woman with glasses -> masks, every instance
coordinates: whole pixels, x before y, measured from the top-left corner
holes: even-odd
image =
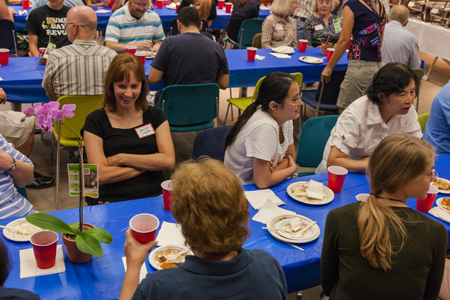
[[[277,184],[289,177],[296,171],[295,152],[293,141],[293,120],[299,118],[299,111],[301,103],[298,85],[294,76],[280,72],[272,72],[262,81],[256,101],[247,108],[226,137],[225,148],[225,163],[237,176],[243,185],[254,183],[260,188],[266,188]]]
[[[425,199],[431,182],[434,177],[434,152],[431,146],[419,138],[405,135],[392,135],[383,140],[374,151],[370,159],[368,169],[371,191],[367,201],[347,205],[330,211],[326,221],[321,262],[322,287],[324,294],[332,299],[410,299],[437,299],[443,276],[447,242],[447,231],[442,224],[407,206],[405,201],[409,198]]]
[[[329,166],[340,166],[347,168],[349,172],[364,173],[367,167],[369,158],[374,150],[383,139],[390,135],[397,134],[405,134],[421,138],[422,134],[417,114],[413,105],[416,94],[416,87],[419,83],[415,73],[406,66],[399,63],[389,63],[381,68],[375,75],[366,95],[353,102],[343,113],[332,130],[323,154],[323,160],[316,170],[316,174],[326,173]]]
[[[309,17],[305,22],[303,30],[303,38],[308,40],[308,46],[313,47],[317,47],[321,45],[321,42],[325,42],[327,41],[334,44],[338,41],[340,34],[335,32],[335,27],[333,21],[337,19],[336,16],[331,14],[331,12],[334,8],[335,4],[335,0],[318,0],[313,2],[312,7],[314,14]]]
[[[275,0],[270,7],[273,14],[269,15],[264,21],[262,27],[262,33],[261,40],[262,48],[274,48],[282,46],[298,47],[297,34],[297,25],[295,20],[291,16],[295,11],[299,5],[297,0]]]

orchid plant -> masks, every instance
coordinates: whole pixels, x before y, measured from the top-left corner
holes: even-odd
[[[80,171],[80,177],[79,218],[79,222],[68,225],[68,224],[58,218],[48,214],[40,213],[35,213],[26,217],[27,221],[43,229],[55,231],[75,236],[75,241],[77,246],[80,251],[101,257],[103,253],[100,242],[111,243],[112,237],[106,230],[99,228],[93,228],[83,231],[83,211],[84,177],[82,173],[84,169],[83,164],[83,154],[82,139],[78,136],[76,132],[62,122],[66,118],[72,118],[74,115],[75,104],[65,104],[59,109],[60,102],[52,101],[44,104],[35,104],[24,111],[25,116],[22,119],[22,123],[28,117],[36,117],[38,120],[38,125],[41,129],[43,133],[50,131],[52,127],[53,120],[55,120],[64,126],[74,134],[79,145],[80,155],[79,161]]]

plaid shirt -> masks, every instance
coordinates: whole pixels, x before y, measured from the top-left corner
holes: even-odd
[[[298,8],[295,10],[294,15],[300,17],[307,19],[308,18],[315,13],[314,12],[312,9],[312,5],[314,0],[298,0]]]

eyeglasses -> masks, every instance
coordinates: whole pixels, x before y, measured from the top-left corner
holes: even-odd
[[[80,26],[72,22],[70,23],[66,23],[66,27],[69,25],[73,25],[77,27],[78,27]]]
[[[432,182],[436,182],[438,178],[438,174],[434,168],[429,176],[430,176],[430,181]]]
[[[132,2],[131,3],[132,5],[138,8],[148,9],[150,6],[151,5],[145,4],[139,4]]]

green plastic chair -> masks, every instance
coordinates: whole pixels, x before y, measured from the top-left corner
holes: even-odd
[[[252,45],[252,47],[258,48],[262,48],[262,33],[260,33],[256,34],[253,38]]]
[[[412,70],[416,75],[418,77],[419,83],[421,82],[423,75],[423,70],[420,68],[413,68]],[[420,85],[420,84],[416,86],[416,96],[417,100],[416,107],[416,112],[418,111],[419,103]]]
[[[429,117],[429,113],[424,113],[426,114],[422,114],[418,116],[418,120],[421,127],[422,133],[424,132],[425,128],[426,125]]]
[[[214,83],[209,83],[205,84],[179,85],[173,85],[165,88],[161,94],[159,105],[163,110],[169,122],[171,132],[182,132],[197,131],[214,127],[214,119],[218,116],[219,104],[219,86]]]
[[[245,49],[252,46],[253,41],[253,37],[257,34],[262,32],[262,27],[263,19],[249,19],[243,21],[240,28],[238,35],[238,42],[233,41],[227,37],[223,39],[225,42],[230,43],[234,46],[240,49]]]
[[[24,198],[28,199],[27,192],[26,188],[25,187],[21,187],[23,188],[16,187],[19,194],[21,194]]]
[[[320,116],[308,119],[302,126],[298,149],[296,160],[296,164],[302,167],[318,167],[323,157],[323,152],[326,144],[330,136],[331,131],[334,127],[338,119],[339,115],[327,115],[325,116]],[[310,175],[314,175],[315,171],[308,171],[306,172],[302,172],[297,175],[300,177]]]

